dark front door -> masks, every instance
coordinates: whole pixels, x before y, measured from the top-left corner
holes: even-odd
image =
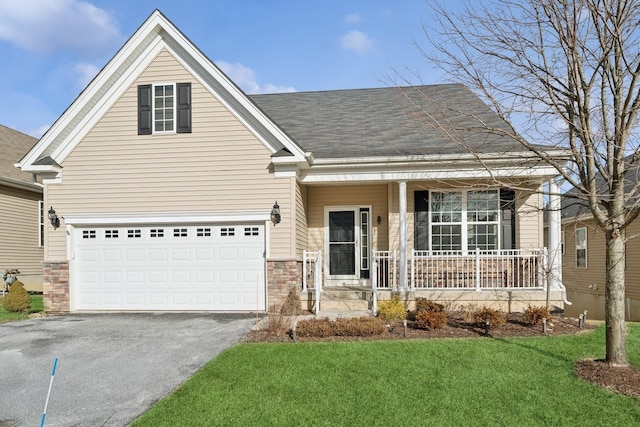
[[[356,272],[356,214],[355,210],[347,210],[343,211],[329,211],[329,274],[332,276],[354,276]]]

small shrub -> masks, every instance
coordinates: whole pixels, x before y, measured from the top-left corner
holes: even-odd
[[[548,308],[544,306],[534,306],[528,305],[528,307],[524,310],[523,315],[523,319],[525,323],[531,326],[537,326],[541,325],[544,318],[551,319],[551,314]]]
[[[284,303],[281,308],[280,313],[285,316],[294,316],[300,313],[301,302],[300,298],[296,289],[290,291]]]
[[[353,318],[343,318],[333,321],[326,317],[325,318],[307,319],[299,321],[296,328],[296,335],[300,337],[319,337],[342,336],[368,336],[381,335],[385,330],[384,321],[378,318],[367,317]]]
[[[387,321],[404,320],[407,316],[407,311],[403,303],[398,295],[394,295],[390,300],[378,301],[378,315],[382,320]]]
[[[415,316],[416,326],[421,329],[425,329],[430,330],[442,328],[446,326],[447,322],[447,316],[446,312],[442,311],[431,311],[423,309],[418,311]]]
[[[2,304],[5,310],[12,312],[27,312],[31,309],[31,304],[30,299],[28,293],[24,288],[23,284],[17,279],[11,286],[9,291],[7,295],[2,299]]]
[[[362,337],[379,335],[383,334],[386,328],[383,320],[379,318],[368,317],[361,317],[357,318],[343,318],[337,319],[334,323],[334,332],[336,336],[358,336]]]
[[[506,323],[506,315],[504,312],[484,306],[474,312],[474,317],[475,321],[479,323],[482,328],[489,319],[489,327],[492,329],[498,328],[502,326]]]
[[[328,317],[322,318],[306,319],[298,322],[296,328],[296,335],[302,337],[326,337],[335,335],[333,323]]]
[[[444,304],[437,303],[422,297],[417,297],[415,303],[415,310],[417,314],[422,311],[435,312],[440,312],[444,311]]]

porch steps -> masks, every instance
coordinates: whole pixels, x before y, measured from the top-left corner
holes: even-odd
[[[371,295],[372,291],[368,288],[360,287],[323,287],[321,295],[320,308],[320,312],[368,312],[371,308]],[[315,306],[315,294],[310,290],[307,295],[308,307]]]

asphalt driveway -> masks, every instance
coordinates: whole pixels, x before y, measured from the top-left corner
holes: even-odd
[[[46,416],[45,426],[125,426],[192,375],[202,366],[225,349],[240,341],[256,322],[255,315],[241,314],[209,314],[137,313],[133,314],[88,314],[48,317],[0,325],[0,426],[31,426],[40,425],[55,356],[58,362]]]

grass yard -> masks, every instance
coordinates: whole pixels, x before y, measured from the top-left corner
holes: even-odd
[[[30,314],[44,311],[44,306],[43,299],[42,295],[30,295],[31,305],[31,310],[27,313],[17,313],[9,312],[5,310],[1,303],[3,297],[2,297],[0,293],[0,324],[3,323],[20,320],[27,319]]]
[[[230,349],[208,364],[193,377],[136,421],[133,426],[446,426],[640,426],[640,400],[612,393],[577,378],[573,370],[574,363],[581,358],[602,358],[604,354],[604,326],[592,332],[573,336],[502,339],[470,339],[278,344],[241,344]],[[640,324],[629,324],[628,354],[633,365],[640,366]]]

